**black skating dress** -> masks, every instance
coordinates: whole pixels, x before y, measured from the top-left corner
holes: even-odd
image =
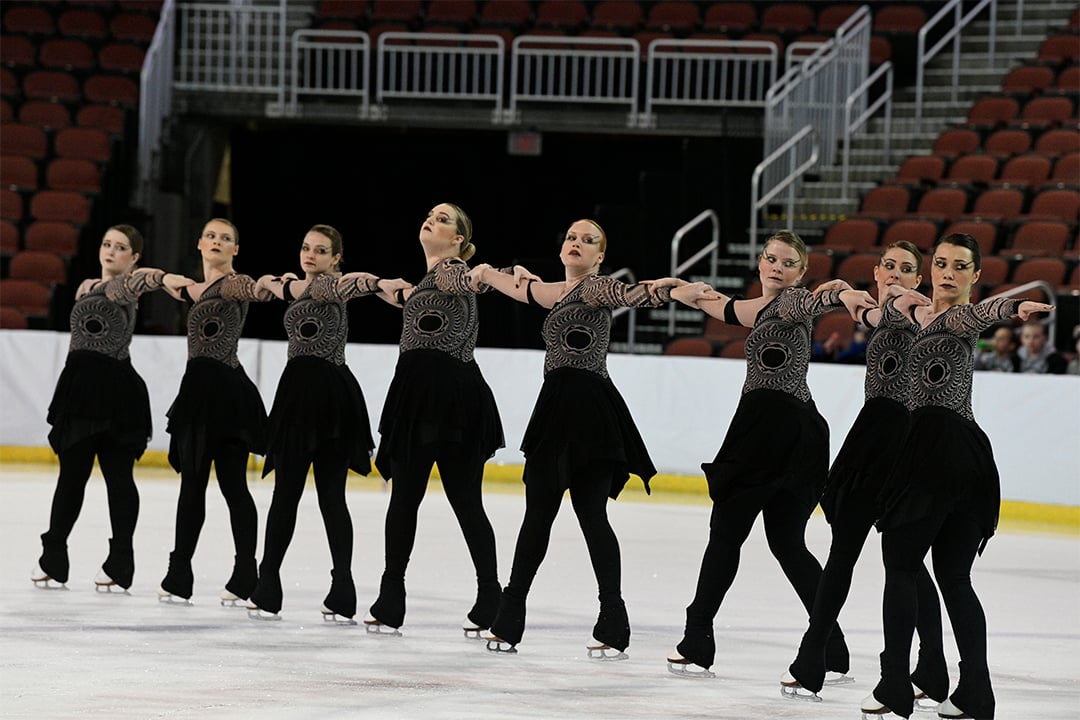
[[[430,444],[455,443],[468,448],[477,463],[482,464],[504,445],[503,429],[493,395],[473,357],[479,325],[475,292],[468,276],[469,267],[461,259],[451,258],[440,262],[419,281],[403,305],[403,324],[399,358],[380,419],[379,430],[381,437],[376,458],[379,471],[384,478],[390,479],[393,458],[404,458],[415,448]]]
[[[358,280],[339,288],[340,274],[317,276],[299,297],[292,299],[289,293],[289,282],[285,284],[286,297],[291,301],[283,317],[288,340],[288,362],[281,376],[268,421],[267,445],[268,449],[263,477],[273,471],[275,457],[310,457],[318,447],[329,445],[338,448],[349,460],[349,469],[366,476],[371,470],[371,453],[374,447],[366,405],[360,386],[345,362],[348,322],[346,303],[350,299],[378,292],[375,280]]]

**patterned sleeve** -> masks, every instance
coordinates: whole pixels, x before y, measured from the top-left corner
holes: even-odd
[[[164,271],[150,268],[144,268],[115,278],[106,284],[105,293],[109,300],[121,304],[127,304],[133,302],[144,293],[160,289],[163,285]]]
[[[670,288],[661,288],[658,292],[660,297],[655,299],[650,295],[647,285],[637,284],[630,285],[605,276],[599,276],[582,292],[582,299],[585,304],[595,307],[632,307],[657,306],[670,301]]]
[[[916,327],[913,319],[895,307],[896,297],[890,297],[882,308],[880,326],[885,327],[901,329],[913,329]]]
[[[476,293],[468,276],[469,268],[465,262],[457,258],[446,258],[434,268],[434,280],[438,289],[443,292],[455,295],[471,295]]]
[[[838,307],[843,307],[838,290],[822,292],[816,298],[807,288],[795,287],[786,288],[778,299],[778,307],[779,315],[785,320],[793,322],[801,322],[807,319],[816,317]]]
[[[496,272],[507,275],[514,275],[514,269],[512,265],[511,267],[506,267],[494,269]],[[478,287],[477,293],[480,294],[486,293],[492,290],[492,286],[481,282]]]
[[[232,300],[251,302],[259,302],[268,301],[277,298],[268,290],[258,288],[254,279],[247,275],[238,273],[227,276],[222,280],[221,291],[221,297]]]
[[[320,282],[312,283],[310,294],[313,299],[323,302],[338,300],[345,301],[379,292],[378,287],[379,278],[369,279],[355,278],[343,279],[335,275],[324,275],[319,278]]]
[[[1010,319],[1017,314],[1023,299],[1011,298],[995,298],[978,303],[961,306],[961,311],[956,313],[947,321],[952,330],[963,333],[972,332],[981,332],[1004,320]]]

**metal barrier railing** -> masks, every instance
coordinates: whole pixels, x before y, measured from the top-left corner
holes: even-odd
[[[1056,296],[1054,287],[1042,280],[1035,280],[1017,286],[985,298],[984,301],[996,298],[1007,298],[1020,296],[1031,290],[1040,290],[1044,296],[1044,302],[1053,304]],[[1057,309],[1055,308],[1044,316],[1039,318],[1039,322],[1043,325],[1047,335],[1047,347],[1056,347],[1056,321]]]
[[[806,125],[757,165],[752,175],[748,263],[753,264],[757,254],[758,228],[758,214],[771,200],[786,189],[788,194],[787,228],[793,230],[795,192],[797,182],[806,171],[817,163],[820,153],[820,140],[816,129],[810,125]],[[781,158],[786,159],[790,167],[780,182],[771,186],[769,190],[759,197],[762,176],[767,169]],[[807,138],[811,138],[811,147],[808,158],[799,163],[799,147]]]
[[[717,214],[712,210],[706,210],[700,213],[677,230],[673,236],[671,243],[671,250],[670,277],[677,277],[683,272],[691,267],[707,255],[710,257],[710,276],[714,281],[717,276],[718,254],[720,238],[720,226]],[[677,262],[682,239],[693,229],[701,224],[708,219],[712,224],[711,241],[695,254],[681,263]],[[675,330],[676,308],[677,303],[672,302],[669,306],[668,321],[668,334],[673,335]]]
[[[287,39],[286,35],[285,0],[281,0],[277,7],[224,4],[194,3],[180,5],[176,73],[173,86],[180,89],[255,93],[276,95],[281,103]]]
[[[996,0],[980,0],[968,13],[964,14],[963,0],[950,0],[919,30],[917,44],[914,133],[919,133],[921,129],[926,66],[948,45],[952,43],[952,53],[951,100],[956,103],[961,59],[961,39],[963,30],[974,21],[978,14],[989,5],[990,9],[989,18],[990,26],[988,52],[988,67],[993,67],[995,50],[997,5]],[[953,24],[930,50],[926,48],[929,33],[951,15]]]
[[[633,38],[553,37],[524,35],[515,38],[512,43],[511,76],[507,117],[507,122],[517,122],[520,102],[575,103],[594,105],[626,105],[628,110],[627,125],[633,126],[637,124],[641,44]]]
[[[286,113],[293,116],[298,115],[299,97],[312,95],[334,98],[356,98],[360,104],[358,116],[365,119],[368,115],[370,96],[369,84],[371,47],[368,33],[361,31],[326,30],[297,30],[292,34],[291,49],[291,71],[288,85]]]
[[[378,37],[376,60],[376,102],[381,106],[386,98],[482,101],[494,103],[493,118],[498,119],[502,114],[503,90],[505,59],[505,40],[496,35],[481,35],[386,32]],[[461,47],[447,46],[448,42],[469,44]]]
[[[140,76],[137,177],[133,201],[135,206],[149,210],[153,199],[153,190],[160,173],[160,152],[166,119],[172,114],[172,83],[175,54],[174,50],[176,6],[174,0],[166,0],[162,7],[158,23],[150,45],[146,53]]]
[[[702,108],[762,107],[769,87],[777,80],[778,52],[775,43],[764,41],[687,39],[683,40],[656,40],[648,45],[645,103],[640,123],[647,126],[653,121],[652,113],[655,106],[673,106]]]
[[[624,314],[628,315],[627,342],[627,352],[633,354],[636,340],[636,318],[637,308],[623,307],[613,309],[612,316],[612,320]],[[637,282],[634,274],[627,266],[616,271],[609,276],[613,279],[617,279],[626,278],[625,282],[632,284]]]
[[[889,164],[891,156],[890,148],[892,109],[893,75],[891,62],[887,61],[868,77],[845,102],[843,142],[842,147],[842,170],[841,197],[845,200],[849,199],[850,154],[852,133],[861,128],[883,105],[885,109],[884,115],[883,150],[885,164]],[[852,120],[852,116],[855,106],[869,91],[882,75],[885,75],[886,87],[884,93],[864,110],[858,117]]]

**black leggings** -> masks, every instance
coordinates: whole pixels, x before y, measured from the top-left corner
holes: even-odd
[[[822,568],[805,544],[805,529],[812,511],[785,489],[768,486],[746,489],[723,501],[714,503],[710,524],[710,538],[704,554],[694,599],[687,609],[687,625],[710,627],[728,590],[734,581],[739,565],[741,547],[747,538],[758,515],[762,514],[769,548],[809,614],[813,605]]]
[[[348,468],[348,456],[338,449],[320,448],[309,456],[293,457],[282,455],[274,455],[275,486],[267,520],[265,545],[259,576],[277,576],[295,530],[298,506],[306,484],[309,467],[313,468],[316,492],[330,551],[335,578],[351,578],[353,526],[346,502],[345,491]]]
[[[106,486],[113,545],[124,548],[131,548],[139,510],[139,497],[133,475],[133,467],[136,457],[135,453],[119,444],[106,432],[80,441],[59,453],[60,472],[52,503],[49,530],[41,537],[46,546],[60,547],[65,545],[82,508],[86,486],[91,473],[96,454]]]
[[[483,506],[482,497],[483,462],[476,462],[475,455],[456,443],[428,444],[412,451],[405,458],[392,458],[391,496],[385,522],[385,569],[383,577],[389,581],[403,582],[415,541],[418,511],[425,494],[433,465],[437,462],[445,494],[458,521],[476,571],[478,585],[498,583],[497,562],[494,532]]]
[[[829,555],[820,579],[808,626],[799,649],[799,657],[816,665],[824,655],[827,641],[849,594],[854,569],[876,517],[876,493],[856,493],[849,495],[831,522],[832,538]],[[918,629],[920,641],[920,654],[943,662],[941,610],[936,587],[924,565],[920,564],[916,574],[916,586],[918,598]]]
[[[908,674],[911,643],[920,611],[917,577],[928,552],[932,552],[934,574],[952,626],[960,658],[960,678],[952,699],[956,705],[975,718],[994,717],[994,700],[987,660],[986,620],[981,604],[971,584],[971,569],[983,538],[982,528],[969,513],[954,511],[931,516],[882,533],[882,545],[886,574],[883,608],[884,640],[885,648],[881,655],[882,677],[875,696],[895,711],[910,708]]]
[[[247,467],[249,451],[243,443],[233,440],[210,441],[204,452],[195,452],[192,448],[182,447],[180,451],[181,484],[177,507],[173,560],[191,562],[205,520],[206,494],[212,462],[217,476],[218,486],[228,506],[236,557],[240,560],[254,560],[257,540],[257,511],[247,485]]]
[[[616,604],[621,600],[621,559],[618,541],[607,517],[607,504],[613,470],[610,462],[594,462],[573,473],[569,489],[570,498],[587,546],[598,587],[598,595],[601,605]],[[547,551],[552,527],[561,505],[563,490],[558,487],[556,478],[541,473],[527,463],[524,473],[526,489],[526,509],[516,544],[511,577],[506,591],[510,595],[525,599]]]

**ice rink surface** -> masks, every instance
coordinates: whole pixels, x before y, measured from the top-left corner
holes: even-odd
[[[81,517],[70,540],[71,576],[67,590],[38,590],[28,581],[47,522],[56,468],[0,464],[0,644],[0,716],[7,718],[479,718],[632,718],[755,720],[759,718],[857,719],[859,703],[877,682],[882,578],[879,537],[872,534],[858,566],[851,596],[841,618],[851,651],[854,684],[824,689],[822,703],[784,700],[777,681],[793,657],[807,618],[767,548],[760,521],[744,547],[740,571],[716,621],[717,655],[714,680],[679,679],[666,671],[665,655],[681,637],[685,606],[691,598],[707,533],[709,506],[628,491],[608,508],[622,547],[624,592],[633,632],[628,661],[591,661],[584,650],[597,614],[596,588],[583,540],[567,500],[559,516],[548,555],[528,601],[528,625],[517,656],[488,653],[482,642],[464,638],[459,626],[474,598],[474,578],[464,542],[438,482],[433,482],[421,511],[417,541],[407,579],[408,611],[401,638],[372,636],[361,626],[324,624],[318,609],[329,586],[329,555],[313,488],[309,487],[301,504],[297,532],[281,573],[285,592],[282,622],[251,621],[242,609],[222,608],[216,598],[231,569],[233,551],[224,502],[211,481],[206,522],[195,559],[195,605],[188,607],[158,604],[155,594],[171,548],[178,480],[170,471],[137,468],[142,504],[136,536],[136,577],[129,595],[96,593],[91,582],[106,554],[109,531],[103,483],[95,470]],[[1080,717],[1080,537],[1005,526],[975,564],[974,581],[988,615],[991,668],[1000,720],[1074,720]],[[380,482],[356,479],[347,494],[355,529],[353,570],[357,585],[359,621],[375,597],[382,568],[383,520],[389,495]],[[524,499],[517,486],[493,485],[484,497],[499,544],[500,580],[507,580]],[[808,529],[808,544],[824,560],[830,535],[824,518],[816,513]],[[260,517],[260,538],[273,483],[249,476]],[[946,621],[946,647],[955,684],[957,655]]]

